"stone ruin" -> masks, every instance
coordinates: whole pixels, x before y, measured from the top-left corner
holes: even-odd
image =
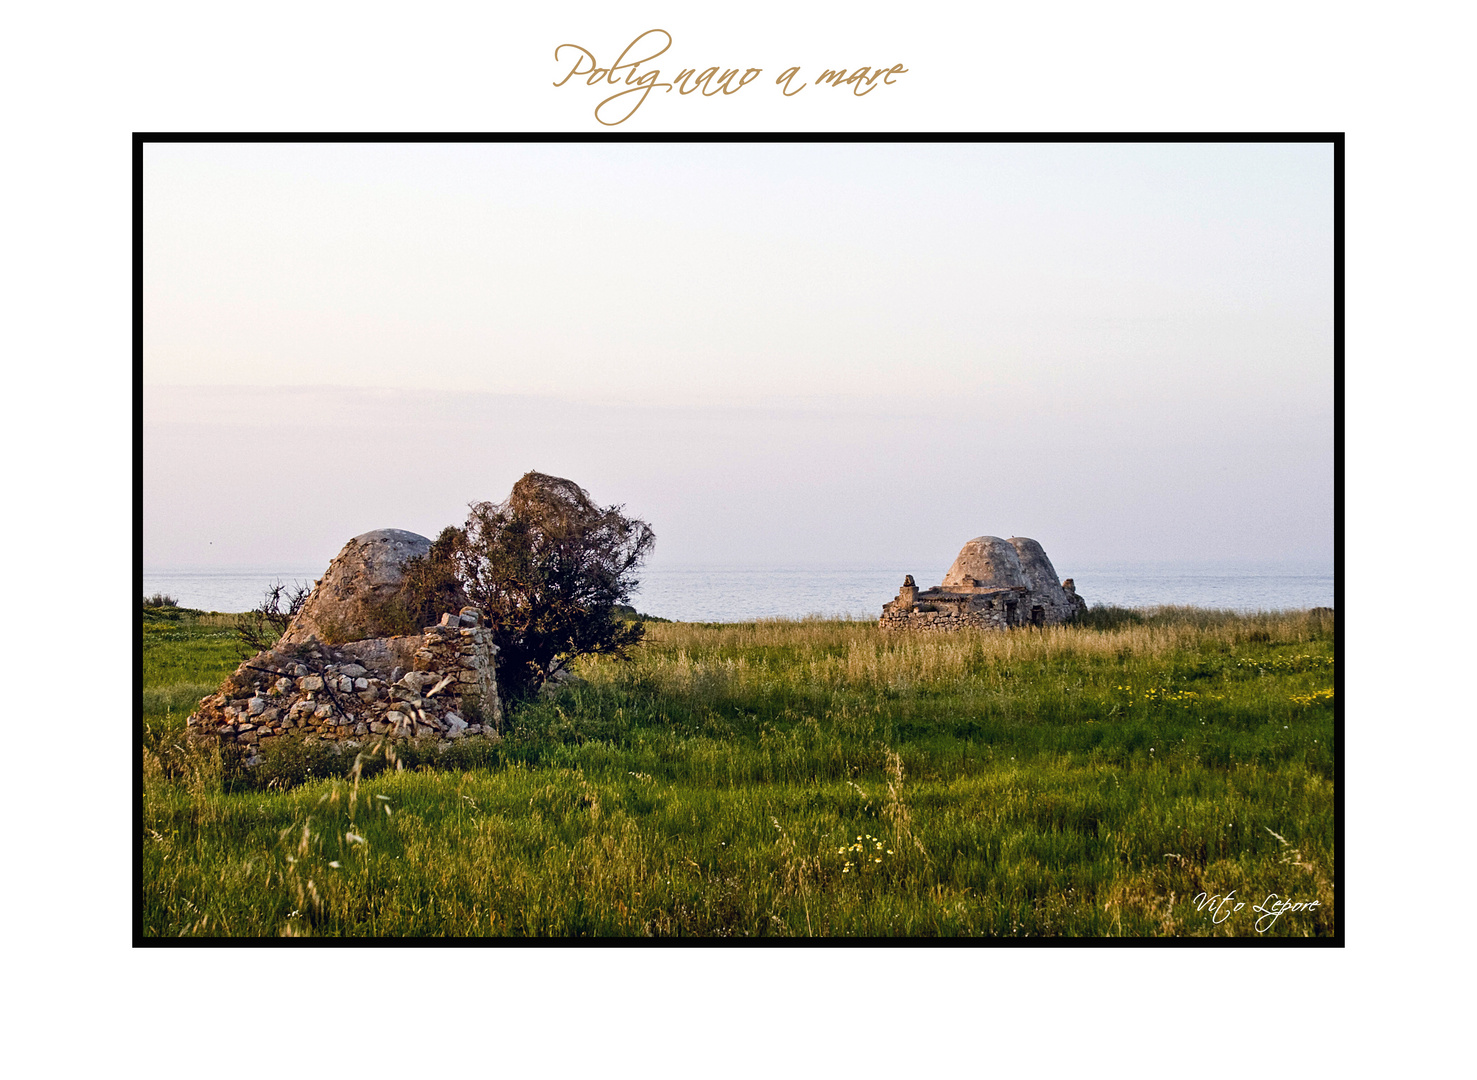
[[[397,597],[403,581],[403,567],[409,559],[428,555],[432,541],[407,530],[383,529],[352,538],[332,561],[281,639],[288,644],[302,644],[314,638],[330,642],[360,641],[375,638],[379,612]]]
[[[467,605],[417,634],[374,638],[375,610],[398,595],[405,561],[430,551],[430,539],[402,530],[378,530],[353,538],[335,558],[276,645],[242,663],[187,721],[188,736],[195,741],[217,739],[242,746],[249,765],[260,762],[257,752],[275,738],[315,738],[341,749],[353,749],[369,739],[500,737],[503,715],[495,672],[496,646],[482,613]]]
[[[1059,582],[1055,570],[1038,541],[1016,537],[1007,540],[983,535],[966,543],[939,586],[919,591],[911,574],[907,575],[897,597],[885,604],[878,625],[885,630],[939,632],[972,627],[999,629],[1020,626],[1041,626],[1065,623],[1088,606],[1076,593],[1072,578]]]

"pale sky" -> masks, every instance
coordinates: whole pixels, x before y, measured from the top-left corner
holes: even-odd
[[[940,574],[965,540],[981,534],[1038,538],[1060,570],[1122,561],[1288,563],[1331,569],[1333,545],[1333,154],[1330,145],[530,144],[476,145],[146,145],[144,187],[144,560],[147,567],[324,565],[350,535],[395,526],[432,535],[477,499],[499,499],[528,468],[564,475],[650,521],[658,534],[655,565],[908,566]]]

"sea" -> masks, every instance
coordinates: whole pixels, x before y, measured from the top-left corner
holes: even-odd
[[[903,577],[894,569],[690,568],[647,568],[631,601],[641,613],[686,622],[733,622],[814,617],[876,619],[884,602],[895,597]],[[1256,567],[1119,565],[1073,569],[1076,590],[1089,603],[1126,607],[1187,606],[1254,612],[1334,606],[1334,576],[1331,571],[1299,566]],[[143,570],[143,595],[165,593],[187,608],[237,613],[255,607],[273,582],[312,584],[324,568],[267,567],[227,570]],[[938,584],[919,580],[919,586]]]

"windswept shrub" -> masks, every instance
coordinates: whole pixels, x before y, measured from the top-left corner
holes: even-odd
[[[515,485],[503,503],[474,503],[465,526],[451,546],[458,576],[470,601],[488,616],[499,650],[499,683],[509,700],[527,699],[579,657],[602,655],[625,659],[644,636],[644,622],[624,622],[616,616],[616,606],[626,604],[638,582],[635,574],[655,543],[648,523],[622,514],[623,506],[599,506],[574,481],[529,471]]]
[[[279,580],[266,590],[261,602],[252,610],[237,616],[235,628],[242,641],[254,652],[262,652],[272,647],[281,637],[310,594],[312,588],[300,583],[288,588]]]

